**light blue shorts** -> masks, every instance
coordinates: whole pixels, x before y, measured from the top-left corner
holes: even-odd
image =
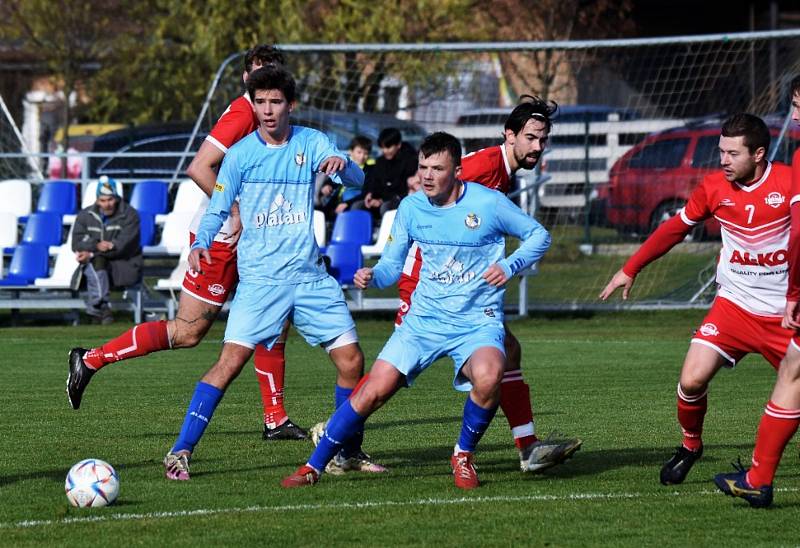
[[[461,372],[462,367],[476,350],[483,347],[495,347],[505,355],[504,344],[505,331],[502,322],[478,325],[470,328],[463,328],[426,321],[415,316],[406,316],[402,324],[398,326],[379,354],[378,359],[386,361],[406,376],[406,386],[411,386],[417,376],[439,358],[446,355],[450,356],[454,362],[454,376],[453,385],[456,390],[469,391],[472,387],[471,383]]]
[[[295,327],[310,345],[314,346],[330,341],[356,328],[346,304],[344,295],[338,282],[329,275],[317,281],[288,285],[268,285],[251,282],[240,282],[231,306],[224,338],[224,342],[252,348],[261,343],[269,349],[277,341],[287,318],[291,317]]]

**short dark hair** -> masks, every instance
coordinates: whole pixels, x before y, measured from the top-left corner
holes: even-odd
[[[402,141],[402,135],[399,129],[393,127],[383,128],[378,137],[378,146],[384,148],[400,144]]]
[[[263,66],[273,65],[276,66],[281,66],[285,65],[285,58],[282,52],[277,48],[268,44],[259,44],[248,50],[244,56],[245,71],[249,74],[252,70],[254,62],[257,61]]]
[[[793,78],[790,83],[791,97],[793,98],[795,94],[796,95],[800,95],[800,75],[798,75]]]
[[[288,71],[281,67],[269,65],[254,71],[248,78],[246,84],[248,94],[251,100],[255,100],[255,94],[257,90],[281,90],[288,102],[294,102],[296,95],[296,84],[294,78]]]
[[[420,145],[420,153],[426,158],[430,157],[431,155],[446,151],[449,153],[456,167],[461,165],[461,145],[458,139],[454,136],[445,132],[436,132],[427,136]]]
[[[537,96],[527,95],[522,95],[518,104],[512,111],[506,120],[504,127],[505,130],[511,130],[515,135],[519,133],[530,119],[536,119],[542,121],[545,125],[548,132],[552,126],[552,118],[558,109],[558,105],[552,101],[546,101]]]
[[[744,137],[743,142],[752,155],[759,148],[763,148],[768,152],[771,139],[769,129],[763,120],[757,116],[747,113],[737,113],[730,117],[722,124],[721,135],[725,137]]]
[[[350,142],[348,146],[348,150],[352,150],[358,147],[362,148],[368,151],[370,151],[372,147],[372,141],[370,138],[363,135],[356,135]]]

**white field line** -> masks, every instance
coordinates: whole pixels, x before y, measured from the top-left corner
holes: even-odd
[[[415,506],[419,507],[467,504],[488,504],[511,502],[591,501],[598,500],[658,498],[682,496],[714,496],[723,495],[717,490],[704,490],[699,492],[683,493],[675,491],[660,493],[580,493],[564,495],[495,496],[491,497],[464,497],[449,499],[434,498],[399,501],[334,502],[323,504],[308,504],[222,508],[215,508],[162,512],[136,513],[119,513],[81,517],[74,517],[51,520],[27,520],[15,522],[0,522],[0,529],[26,529],[40,527],[102,522],[137,521],[231,514],[331,510]],[[776,492],[800,492],[800,488],[779,488]]]

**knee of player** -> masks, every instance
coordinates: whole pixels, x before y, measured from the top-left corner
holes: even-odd
[[[332,353],[331,357],[340,373],[349,376],[362,377],[364,366],[364,356],[360,349],[356,344],[353,348],[343,352]]]
[[[787,355],[781,360],[778,372],[778,377],[780,382],[792,382],[790,383],[800,382],[800,355],[791,358]]]
[[[475,388],[481,392],[486,393],[490,393],[499,387],[502,380],[504,371],[503,362],[497,361],[485,362],[476,367],[473,367],[473,376],[472,383]]]
[[[705,376],[694,371],[685,371],[681,373],[680,384],[680,388],[683,393],[688,396],[697,395],[707,390],[710,379],[704,377]]]

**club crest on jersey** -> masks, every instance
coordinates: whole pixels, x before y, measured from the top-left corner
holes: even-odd
[[[470,229],[477,229],[481,223],[481,219],[477,215],[473,213],[469,213],[465,219],[465,225]]]
[[[719,206],[722,207],[731,207],[735,206],[735,202],[729,198],[724,198],[719,202]]]
[[[225,288],[220,284],[216,284],[216,283],[208,286],[208,290],[211,294],[215,296],[219,296],[225,293]]]
[[[710,323],[703,324],[700,328],[700,333],[704,336],[719,336],[719,331],[715,324],[708,322]]]
[[[781,206],[785,201],[785,197],[778,192],[771,192],[765,199],[765,203],[773,208],[777,208]]]
[[[299,152],[295,154],[295,162],[298,166],[302,166],[305,162],[305,157],[303,153]]]

